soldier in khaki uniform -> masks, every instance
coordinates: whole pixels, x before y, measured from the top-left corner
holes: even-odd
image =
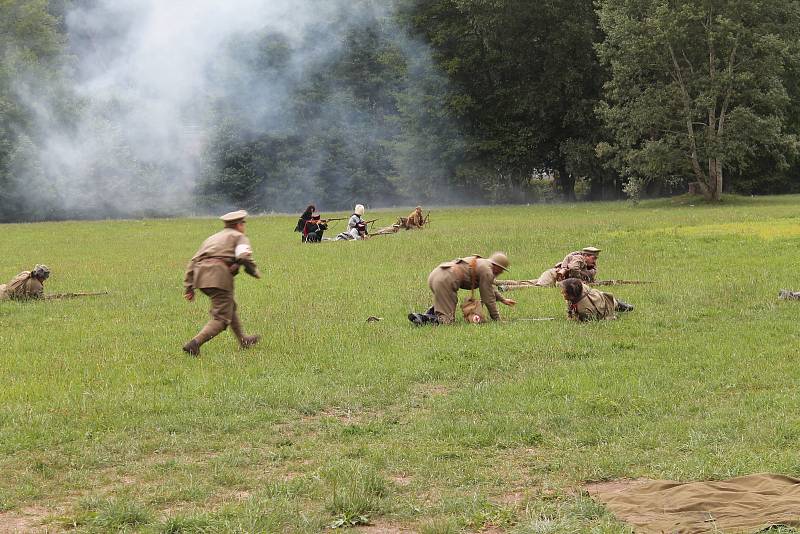
[[[534,285],[539,286],[553,286],[559,281],[569,278],[579,278],[586,282],[594,282],[597,271],[596,263],[601,250],[594,247],[586,247],[581,250],[569,253],[563,260],[552,268],[545,271],[536,281]]]
[[[578,278],[569,278],[559,283],[563,297],[567,303],[568,318],[573,320],[582,321],[609,319],[616,319],[615,312],[626,312],[634,310],[633,306],[615,298],[612,294],[600,291],[585,284]]]
[[[425,225],[425,220],[423,215],[421,206],[417,206],[414,211],[410,214],[404,219],[400,219],[404,222],[403,226],[407,229],[421,228]]]
[[[248,274],[259,279],[261,274],[253,260],[251,244],[245,233],[246,211],[242,210],[223,215],[220,219],[226,224],[224,229],[205,240],[187,266],[184,283],[185,297],[188,301],[194,301],[195,289],[199,289],[211,299],[210,320],[196,336],[183,346],[183,350],[193,356],[199,356],[201,345],[214,337],[229,326],[243,348],[251,346],[259,341],[260,336],[256,335],[246,336],[237,313],[237,305],[234,299],[234,277],[242,265]]]
[[[495,288],[493,284],[496,277],[508,269],[510,263],[505,253],[497,252],[487,259],[477,255],[461,258],[441,264],[431,272],[428,278],[428,284],[434,296],[434,306],[424,314],[409,314],[409,320],[418,325],[427,323],[436,324],[449,324],[454,323],[459,289],[479,290],[481,303],[486,306],[492,319],[499,320],[500,316],[496,305],[497,301],[509,306],[514,306],[516,301],[504,298]]]
[[[6,284],[0,284],[0,300],[6,300],[10,299],[15,300],[38,299],[44,297],[43,288],[43,284],[50,274],[49,268],[45,265],[37,264],[32,271],[23,271]]]

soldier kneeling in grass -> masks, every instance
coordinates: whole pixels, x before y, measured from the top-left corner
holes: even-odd
[[[632,311],[634,307],[616,298],[611,294],[593,288],[583,283],[579,278],[569,278],[559,283],[563,297],[567,303],[568,318],[572,320],[585,321],[617,318],[614,312],[625,312]]]
[[[32,271],[24,271],[15,276],[11,281],[6,284],[0,284],[0,300],[4,300],[11,299],[15,300],[38,299],[44,297],[43,284],[50,274],[49,268],[45,265],[37,264]]]

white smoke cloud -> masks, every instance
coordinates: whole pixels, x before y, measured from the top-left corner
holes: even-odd
[[[253,113],[246,118],[254,129],[273,131],[288,127],[282,114],[297,79],[301,79],[306,68],[335,50],[341,39],[329,22],[340,16],[374,18],[381,15],[369,1],[355,6],[346,0],[91,0],[69,12],[65,21],[68,32],[74,109],[66,110],[71,119],[63,121],[64,112],[54,110],[50,93],[26,86],[23,92],[30,109],[35,110],[39,130],[44,134],[37,153],[32,149],[14,160],[19,172],[43,200],[70,212],[104,216],[190,211],[208,137],[209,104],[218,98],[228,98],[252,104]],[[227,52],[235,39],[266,32],[279,33],[302,52],[292,54],[289,79],[266,80],[243,73],[237,80],[235,73],[247,68]],[[323,34],[309,41],[309,33],[325,28]]]

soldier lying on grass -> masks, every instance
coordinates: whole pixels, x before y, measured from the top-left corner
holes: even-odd
[[[38,299],[44,297],[43,287],[44,281],[49,278],[50,272],[49,268],[45,265],[37,264],[32,271],[24,271],[18,274],[10,281],[6,284],[0,284],[0,300],[6,300],[10,299],[15,300]]]
[[[576,278],[569,278],[559,283],[562,295],[567,303],[567,310],[568,318],[573,320],[584,321],[616,318],[615,312],[625,312],[632,311],[634,307],[616,298],[611,294],[592,288]]]

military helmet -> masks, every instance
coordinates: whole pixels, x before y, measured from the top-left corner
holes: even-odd
[[[50,269],[46,265],[42,264],[36,264],[31,273],[33,277],[41,280],[45,280],[49,277],[50,273]]]
[[[496,266],[501,268],[504,271],[509,271],[510,262],[508,258],[505,253],[501,252],[495,252],[488,258],[491,263]]]

